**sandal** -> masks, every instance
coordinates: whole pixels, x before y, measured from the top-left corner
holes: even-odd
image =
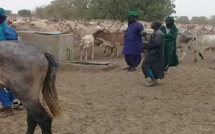
[[[19,104],[19,102],[13,102],[12,107],[14,109],[16,109]]]
[[[20,102],[13,102],[12,108],[15,109],[19,110],[23,110],[24,107],[22,103]]]
[[[127,68],[123,68],[122,70],[129,70],[131,68],[129,67],[125,67]]]
[[[19,103],[19,105],[17,107],[18,110],[23,110],[24,108],[23,104],[21,103]]]
[[[158,85],[158,82],[156,81],[152,81],[150,82],[145,85],[146,87],[150,87]]]

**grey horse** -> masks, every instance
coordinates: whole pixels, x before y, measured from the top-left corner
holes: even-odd
[[[53,134],[51,129],[53,117],[62,117],[62,112],[59,103],[55,85],[56,73],[58,66],[59,68],[59,63],[53,56],[43,49],[37,46],[24,43],[20,41],[0,41],[0,84],[8,88],[23,104],[27,111],[27,122],[28,126],[26,134],[33,134],[37,125],[39,125],[42,131],[42,134]],[[50,115],[41,103],[40,98],[41,91],[43,96],[43,100],[47,105],[51,114]]]

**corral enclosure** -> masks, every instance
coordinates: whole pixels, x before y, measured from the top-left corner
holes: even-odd
[[[43,33],[27,32],[20,32],[22,31],[18,32],[18,33],[22,40],[23,41],[27,43],[34,44],[43,48],[52,54],[61,62],[69,61],[74,59],[74,50],[73,35],[71,34],[61,34],[53,35],[50,33]]]
[[[127,66],[122,55],[119,59],[103,55],[103,47],[96,46],[95,55],[95,60],[110,61],[116,65],[109,69],[102,66],[93,66],[75,65],[62,63],[57,76],[57,87],[60,100],[62,107],[68,118],[67,120],[54,120],[53,133],[58,134],[193,134],[214,134],[215,130],[215,109],[214,98],[215,92],[214,87],[215,77],[213,74],[215,70],[214,60],[212,59],[213,53],[206,53],[205,60],[200,61],[195,64],[192,61],[193,57],[191,54],[177,67],[171,68],[157,87],[148,88],[143,85],[149,80],[144,79],[140,66],[136,72],[128,72],[121,69]],[[4,134],[25,133],[26,127],[26,115],[25,111],[15,111],[16,115],[5,119],[1,119],[0,134]],[[45,47],[49,47],[52,45],[45,46],[44,41],[54,45],[49,49],[56,52],[56,56],[58,56],[57,51],[59,46],[58,42],[60,37],[47,35],[30,34],[26,34],[26,39],[35,38],[34,42],[38,42]],[[74,44],[74,59],[79,59],[79,50],[77,44]],[[67,53],[64,48],[63,58],[67,59]],[[35,134],[41,134],[38,128]],[[65,49],[69,46],[63,44]],[[43,40],[38,41],[38,37]],[[61,37],[64,39],[68,37]],[[122,47],[120,46],[120,53]],[[23,38],[21,34],[19,35]]]

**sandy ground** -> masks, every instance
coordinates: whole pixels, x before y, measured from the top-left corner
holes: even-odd
[[[68,116],[68,120],[54,120],[53,127],[53,133],[56,134],[215,134],[215,91],[214,87],[215,79],[215,66],[214,61],[210,59],[211,55],[208,55],[204,61],[200,61],[195,64],[191,62],[191,58],[188,57],[181,65],[175,68],[171,68],[165,77],[157,87],[144,87],[144,85],[147,81],[143,76],[140,68],[135,72],[128,72],[120,69],[126,66],[122,57],[118,59],[112,59],[111,61],[116,62],[119,67],[111,70],[102,70],[101,67],[89,66],[84,67],[80,66],[68,65],[61,68],[58,73],[57,82],[57,86],[61,103],[64,111]],[[23,111],[15,111],[16,115],[5,119],[1,119],[0,134],[24,134],[26,129],[26,113],[24,109]],[[41,133],[39,128],[37,128],[36,134],[40,134]]]

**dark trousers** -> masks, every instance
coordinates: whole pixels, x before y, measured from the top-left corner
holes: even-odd
[[[125,60],[128,66],[132,68],[136,68],[141,62],[141,55],[125,55]]]

